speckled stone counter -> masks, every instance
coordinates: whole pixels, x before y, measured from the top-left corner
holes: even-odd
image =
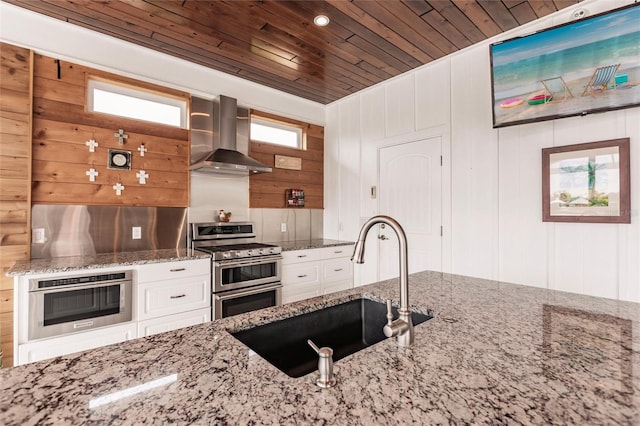
[[[65,257],[46,259],[33,259],[29,261],[21,261],[17,262],[11,267],[7,273],[8,276],[14,276],[47,273],[65,272],[83,269],[115,267],[127,266],[152,263],[178,261],[195,259],[200,258],[210,258],[209,254],[188,249],[163,249],[159,250],[153,250],[130,252],[99,254],[88,256],[81,256]]]
[[[420,311],[433,310],[436,317],[416,327],[414,347],[400,348],[390,338],[336,362],[337,387],[323,390],[315,386],[316,372],[297,379],[290,378],[249,350],[227,332],[352,299],[360,295],[379,300],[390,297],[397,301],[398,287],[394,280],[140,339],[82,353],[0,371],[0,425],[67,424],[283,424],[287,425],[314,424],[356,425],[389,424],[592,424],[639,425],[640,417],[640,305],[464,277],[425,272],[410,276],[410,303]]]
[[[282,247],[282,251],[287,251],[300,250],[339,246],[352,245],[355,243],[353,242],[336,240],[328,239],[312,239],[308,240],[304,240],[288,241],[273,243]]]

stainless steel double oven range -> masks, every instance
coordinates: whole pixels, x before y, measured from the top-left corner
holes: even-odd
[[[276,245],[257,243],[253,223],[249,222],[215,222],[213,223],[192,223],[190,229],[191,248],[212,254],[212,318],[218,319],[268,307],[281,306],[281,272],[282,248]]]

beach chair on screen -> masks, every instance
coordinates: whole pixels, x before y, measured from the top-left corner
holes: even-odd
[[[551,94],[554,98],[558,99],[560,97],[559,94],[563,95],[562,101],[565,101],[568,97],[574,98],[574,96],[564,79],[560,76],[554,77],[540,80],[542,84],[545,88],[547,92]]]
[[[584,96],[588,93],[594,96],[597,88],[603,91],[607,89],[610,81],[614,78],[614,91],[616,86],[614,77],[620,65],[621,64],[614,64],[610,65],[596,68],[588,83],[585,87],[585,89],[582,96]]]

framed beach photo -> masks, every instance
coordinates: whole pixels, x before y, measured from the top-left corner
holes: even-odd
[[[542,207],[543,221],[548,222],[630,223],[630,138],[618,139],[542,149]]]
[[[628,6],[547,29],[532,34],[495,43],[490,46],[491,64],[493,122],[494,128],[631,107],[640,106],[640,2]]]

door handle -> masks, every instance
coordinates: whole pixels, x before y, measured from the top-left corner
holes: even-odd
[[[383,235],[379,235],[378,238],[378,239],[383,240],[388,240],[388,236],[387,238],[383,233]]]
[[[186,297],[186,294],[179,294],[181,295],[170,296],[170,299],[176,299]]]

